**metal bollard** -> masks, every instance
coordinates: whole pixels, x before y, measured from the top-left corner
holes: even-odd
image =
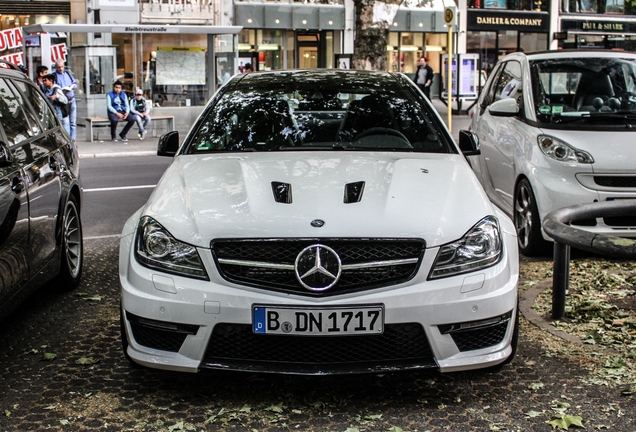
[[[552,309],[552,319],[560,319],[564,317],[565,311],[565,304],[566,294],[569,287],[569,274],[570,252],[570,246],[555,241],[554,246],[554,255],[553,276]]]

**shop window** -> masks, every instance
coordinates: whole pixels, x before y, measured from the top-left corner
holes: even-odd
[[[390,32],[388,41],[387,46],[387,71],[399,72],[399,63],[398,59],[399,51],[399,33],[395,32]]]
[[[605,13],[622,14],[624,13],[624,0],[606,0],[605,5]]]
[[[257,43],[259,54],[259,70],[278,70],[283,69],[283,30],[258,30],[257,35]]]
[[[468,0],[467,4],[469,8],[505,9],[509,10],[532,11],[548,11],[549,7],[549,0]],[[562,0],[567,1],[569,0]],[[576,1],[578,0],[571,0]]]
[[[528,52],[544,50],[548,49],[548,33],[521,33],[519,40],[519,46],[521,51]]]
[[[287,59],[287,63],[286,67],[289,69],[293,69],[296,68],[295,55],[295,32],[291,31],[287,31],[287,45],[286,49]]]
[[[326,31],[325,34],[325,43],[326,63],[325,68],[334,68],[334,61],[335,57],[334,54],[333,31]]]
[[[578,8],[577,12],[581,12],[596,13],[598,8],[597,1],[598,0],[577,0],[577,4]]]

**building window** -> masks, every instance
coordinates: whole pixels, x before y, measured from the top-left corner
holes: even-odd
[[[283,30],[257,30],[257,49],[259,52],[259,70],[278,70],[283,69]]]
[[[490,9],[516,10],[519,11],[543,11],[547,12],[549,9],[549,0],[468,0],[467,4],[468,8],[479,9],[483,8]],[[584,0],[562,0],[565,1],[586,1]]]

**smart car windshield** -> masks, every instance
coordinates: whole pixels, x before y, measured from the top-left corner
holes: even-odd
[[[636,123],[636,65],[632,60],[606,57],[590,57],[586,58],[565,58],[530,61],[535,110],[538,120],[543,123],[576,125],[582,123],[589,125],[597,124],[622,125]]]
[[[249,74],[228,89],[213,107],[206,111],[188,148],[186,153],[242,151],[347,150],[404,151],[443,153],[455,152],[439,122],[410,88],[391,75],[345,71],[298,71],[266,74]]]

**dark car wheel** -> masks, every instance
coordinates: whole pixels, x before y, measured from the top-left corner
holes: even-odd
[[[520,252],[527,256],[536,256],[545,252],[547,248],[547,243],[543,238],[541,231],[541,222],[534,194],[531,186],[527,179],[522,179],[517,186],[514,199],[514,222],[517,233]]]
[[[58,280],[60,287],[69,290],[75,288],[79,283],[82,274],[83,258],[83,241],[82,228],[78,203],[74,195],[70,195],[64,210],[62,224],[62,256],[60,273]]]

